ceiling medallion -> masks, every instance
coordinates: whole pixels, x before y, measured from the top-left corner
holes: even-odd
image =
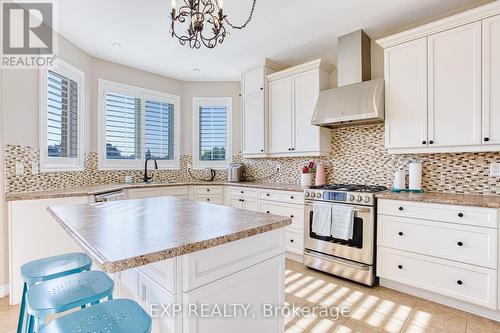
[[[251,21],[255,6],[256,0],[254,0],[250,14],[246,22],[240,26],[236,26],[230,23],[223,11],[223,0],[181,0],[185,3],[177,9],[176,0],[172,0],[171,22],[171,31],[172,37],[178,38],[181,45],[187,45],[191,48],[198,49],[203,45],[208,48],[213,48],[224,41],[225,37],[229,34],[226,30],[224,23],[234,29],[243,29]],[[176,23],[181,26],[179,30],[184,30],[184,34],[179,35],[176,29]]]

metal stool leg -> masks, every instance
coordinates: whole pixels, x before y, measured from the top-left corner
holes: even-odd
[[[32,315],[28,315],[27,318],[26,326],[25,331],[27,333],[32,333],[35,331],[33,330],[34,324],[34,317]]]
[[[25,305],[26,299],[27,285],[25,282],[23,285],[23,289],[21,302],[20,309],[18,324],[17,329],[17,333],[22,333],[23,327],[24,322],[26,317],[26,310]]]

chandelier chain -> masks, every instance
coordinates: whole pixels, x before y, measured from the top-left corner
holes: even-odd
[[[250,14],[248,18],[244,24],[240,26],[236,26],[231,23],[227,18],[228,17],[224,17],[224,19],[229,26],[234,29],[240,30],[246,27],[248,23],[252,20],[252,18],[256,4],[256,0],[253,0],[252,8]]]

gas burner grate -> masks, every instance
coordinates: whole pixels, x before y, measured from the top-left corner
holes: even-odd
[[[315,186],[311,188],[314,189],[327,190],[336,191],[357,192],[374,193],[384,191],[388,189],[384,186],[370,185],[346,184],[326,184],[328,185],[319,186]]]

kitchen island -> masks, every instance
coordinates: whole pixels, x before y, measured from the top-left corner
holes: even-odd
[[[48,207],[49,211],[64,229],[93,259],[97,267],[110,274],[116,282],[115,297],[135,299],[153,318],[153,332],[283,332],[283,318],[278,316],[266,317],[263,306],[278,306],[284,303],[284,228],[292,222],[290,218],[170,197],[155,198],[95,204],[79,204]]]

